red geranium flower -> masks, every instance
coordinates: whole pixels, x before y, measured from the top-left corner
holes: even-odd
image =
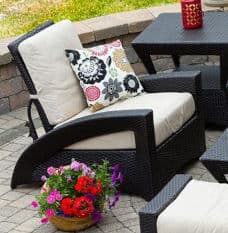
[[[86,217],[90,214],[94,212],[94,208],[93,203],[91,200],[86,197],[77,197],[79,198],[75,198],[74,203],[74,213],[77,217],[82,218]]]
[[[64,214],[67,215],[73,215],[74,213],[73,206],[74,202],[71,198],[68,197],[64,198],[61,202],[61,208]]]
[[[101,193],[102,191],[102,183],[99,179],[96,186],[95,185],[92,187],[91,188],[91,192],[93,195],[97,195]]]
[[[82,176],[78,178],[77,182],[74,187],[75,190],[81,193],[82,193],[86,194],[90,192],[91,188],[93,185],[93,179],[90,177],[86,176]]]

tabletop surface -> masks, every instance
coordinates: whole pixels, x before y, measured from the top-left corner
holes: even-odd
[[[183,29],[181,15],[180,13],[164,13],[159,15],[154,22],[151,23],[133,42],[133,44],[192,44],[190,45],[199,44],[205,45],[210,44],[219,44],[228,45],[228,13],[220,12],[205,12],[203,18],[203,27],[199,29],[195,29],[189,30]]]
[[[215,144],[204,153],[200,159],[205,160],[217,161],[221,161],[228,162],[228,129],[226,129],[224,133],[218,140]]]

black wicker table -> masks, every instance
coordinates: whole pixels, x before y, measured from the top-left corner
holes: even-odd
[[[228,128],[224,133],[213,146],[209,149],[201,156],[200,160],[210,172],[214,177],[217,180],[221,183],[227,183],[227,179],[225,178],[224,174],[228,174]]]
[[[151,59],[151,55],[172,55],[173,60],[177,71],[182,70],[200,70],[202,73],[202,103],[204,107],[206,122],[223,126],[228,126],[228,87],[227,83],[228,79],[228,29],[227,25],[228,19],[228,14],[221,12],[208,12],[204,14],[204,23],[203,28],[191,30],[184,30],[182,25],[181,14],[177,13],[168,13],[160,14],[155,21],[148,26],[140,35],[136,37],[132,44],[135,50],[147,69],[149,73],[156,73],[153,63]],[[190,65],[186,66],[180,64],[179,57],[181,55],[220,55],[220,66],[213,65],[209,66]]]

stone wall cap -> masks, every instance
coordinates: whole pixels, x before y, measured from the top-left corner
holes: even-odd
[[[154,19],[156,17],[161,13],[168,12],[180,12],[180,4],[179,3],[175,4],[170,4],[159,6],[143,9],[112,14],[98,17],[76,22],[74,21],[75,29],[82,43],[82,44],[86,44],[111,38],[133,33],[137,33],[143,31]],[[12,58],[8,50],[7,45],[16,38],[9,38],[0,40],[0,65],[7,64],[11,62]],[[209,10],[210,8],[203,6],[203,10]]]

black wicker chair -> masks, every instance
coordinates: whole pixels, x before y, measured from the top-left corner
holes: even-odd
[[[111,164],[119,163],[125,177],[122,187],[122,191],[132,194],[139,195],[149,201],[184,165],[193,159],[198,157],[205,151],[205,145],[204,124],[199,99],[199,94],[201,91],[200,72],[178,72],[169,74],[151,75],[146,77],[142,77],[141,82],[146,92],[191,92],[195,101],[196,111],[192,117],[176,132],[157,147],[155,141],[153,118],[153,110],[137,110],[119,111],[100,113],[80,118],[56,128],[50,124],[47,116],[39,100],[35,98],[31,98],[28,106],[28,125],[30,129],[30,135],[34,140],[33,144],[27,148],[18,161],[14,170],[11,185],[15,189],[17,185],[35,182],[40,182],[40,176],[46,173],[46,168],[51,165],[56,166],[65,165],[70,163],[72,158],[84,162],[89,163],[99,162],[103,159],[108,159]],[[136,149],[116,150],[68,150],[65,147],[79,141],[92,137],[126,130],[130,130],[134,132],[135,136]],[[37,95],[37,91],[19,51],[18,47],[25,39],[29,38],[52,25],[52,22],[48,22],[37,29],[19,38],[8,46],[27,86],[31,96]],[[46,133],[45,135],[39,138],[33,123],[31,115],[31,106],[34,104],[38,112]]]

